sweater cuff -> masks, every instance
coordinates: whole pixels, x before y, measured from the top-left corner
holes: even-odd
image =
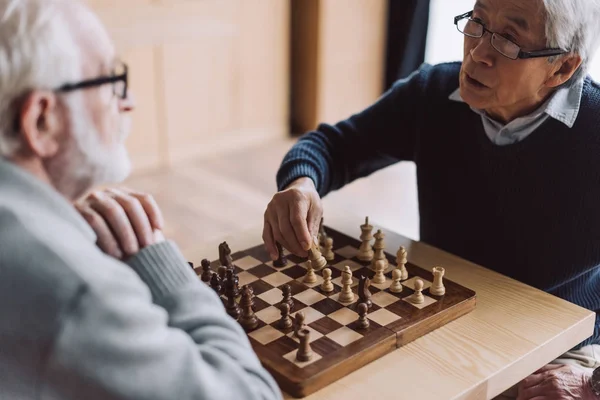
[[[320,183],[318,171],[311,166],[307,164],[298,164],[288,168],[283,174],[281,170],[278,174],[277,181],[278,191],[282,191],[293,182],[298,179],[303,177],[307,177],[313,180],[313,181],[318,192],[319,190]]]
[[[146,247],[125,262],[133,268],[143,281],[147,284],[151,291],[154,299],[162,298],[193,282],[198,283],[198,278],[185,259],[174,242],[170,241],[165,241]]]

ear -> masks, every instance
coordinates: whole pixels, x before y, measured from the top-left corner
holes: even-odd
[[[59,105],[57,100],[57,96],[52,92],[46,91],[34,91],[26,96],[21,105],[18,117],[21,134],[30,151],[41,158],[48,158],[54,156],[58,151],[60,147],[62,127]]]
[[[572,77],[582,64],[582,59],[580,55],[576,54],[570,54],[565,56],[564,56],[555,61],[554,73],[550,77],[546,82],[546,85],[551,88],[556,88],[568,81]]]

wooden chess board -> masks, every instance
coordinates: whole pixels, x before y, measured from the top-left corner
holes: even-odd
[[[230,254],[239,280],[239,286],[250,285],[255,292],[254,308],[259,321],[258,327],[248,333],[251,344],[264,366],[273,376],[284,391],[295,397],[304,397],[332,383],[353,371],[473,310],[476,303],[476,293],[443,277],[446,290],[445,296],[434,296],[428,292],[433,280],[432,273],[409,262],[406,266],[410,277],[402,282],[403,290],[399,293],[390,292],[391,272],[395,267],[395,257],[386,252],[390,267],[384,272],[388,280],[383,284],[370,284],[373,305],[368,314],[370,325],[366,330],[358,328],[356,307],[358,295],[350,305],[340,303],[338,299],[341,288],[341,272],[345,266],[350,266],[354,277],[353,291],[357,293],[359,275],[364,274],[372,278],[374,273],[368,263],[356,259],[360,241],[326,227],[327,235],[333,238],[335,259],[326,266],[331,269],[335,291],[325,294],[320,288],[323,279],[317,271],[318,281],[313,284],[304,283],[303,278],[307,271],[306,260],[286,253],[288,262],[285,267],[275,268],[263,244]],[[313,357],[309,362],[299,362],[295,360],[298,342],[293,336],[292,328],[282,330],[276,325],[282,315],[277,305],[282,299],[281,287],[284,283],[290,285],[294,301],[292,316],[298,311],[303,311],[307,328],[311,331],[310,338]],[[415,305],[405,299],[414,293],[414,282],[418,277],[424,282],[424,303]],[[210,268],[216,271],[220,261],[213,261]]]

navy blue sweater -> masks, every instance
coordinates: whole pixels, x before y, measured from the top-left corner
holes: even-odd
[[[421,240],[435,246],[599,313],[600,305],[600,87],[588,77],[585,82],[580,113],[574,127],[570,128],[551,118],[523,141],[507,146],[495,146],[485,134],[480,116],[473,112],[467,104],[450,101],[447,97],[458,88],[459,62],[424,67],[408,81],[400,81],[371,107],[333,126],[322,124],[316,130],[302,137],[286,156],[276,176],[280,190],[299,177],[307,176],[313,179],[321,196],[348,183],[399,161],[414,161],[417,171]],[[581,345],[600,342],[600,320],[597,316],[595,334]]]

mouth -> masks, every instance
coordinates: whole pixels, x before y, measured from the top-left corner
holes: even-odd
[[[490,88],[479,81],[473,78],[467,73],[465,73],[465,79],[467,82],[467,83],[476,88],[485,89],[487,89]]]

